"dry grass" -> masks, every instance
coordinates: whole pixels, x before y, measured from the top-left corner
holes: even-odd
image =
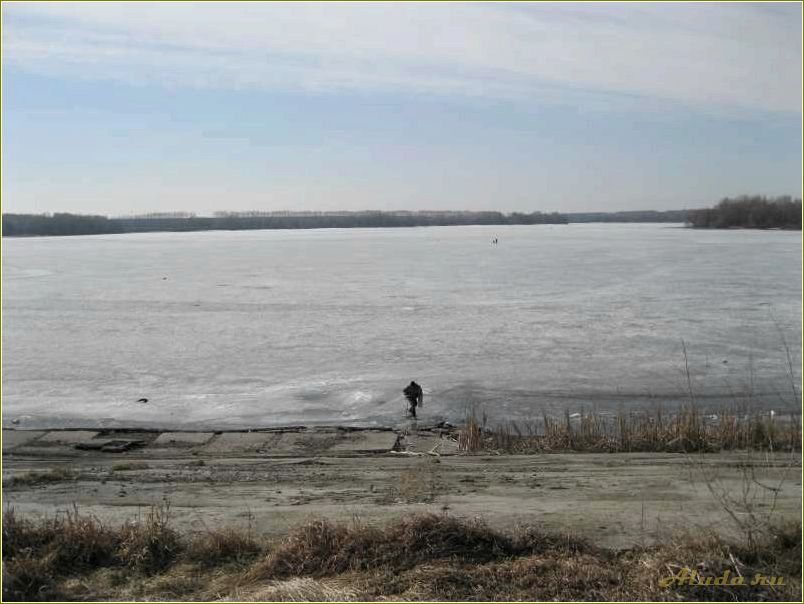
[[[560,419],[545,415],[540,420],[519,424],[512,421],[489,428],[472,413],[466,419],[458,435],[459,449],[464,452],[537,453],[562,452],[710,452],[729,450],[787,451],[801,451],[801,427],[797,416],[785,421],[768,415],[745,413],[727,409],[715,414],[703,414],[693,405],[685,405],[673,414],[664,414],[660,408],[653,413],[635,412],[609,416],[594,412],[567,413]]]
[[[48,600],[52,594],[58,577],[74,572],[110,564],[114,557],[116,537],[113,532],[107,530],[93,517],[80,515],[76,509],[62,513],[51,519],[46,518],[36,522],[18,517],[10,507],[3,513],[3,600]]]
[[[596,547],[574,536],[550,534],[533,527],[520,527],[510,533],[497,532],[478,519],[464,520],[444,515],[426,514],[402,519],[382,528],[354,522],[345,526],[318,519],[300,527],[272,547],[234,529],[219,530],[185,541],[169,531],[169,515],[163,506],[138,523],[113,531],[74,512],[58,520],[27,521],[7,508],[3,520],[3,600],[200,600],[267,601],[432,600],[800,600],[801,527],[774,529],[756,549],[730,544],[714,536],[682,536],[657,546],[616,553]],[[786,586],[723,587],[661,586],[659,581],[682,567],[697,569],[701,574],[716,575],[725,570],[751,577],[756,572],[785,576]],[[82,563],[66,564],[69,555]]]
[[[459,450],[466,452],[475,452],[483,449],[485,416],[482,427],[473,409],[467,416],[458,434],[458,440]]]
[[[351,526],[333,524],[325,520],[315,521],[294,531],[280,545],[252,567],[249,576],[253,579],[279,578],[297,575],[324,576],[355,570],[381,567],[408,568],[426,560],[452,558],[475,562],[489,560],[505,552],[512,553],[514,547],[510,538],[497,534],[480,521],[463,521],[447,516],[426,514],[400,520],[392,526],[381,529],[356,522]]]
[[[658,585],[657,576],[668,576],[684,568],[694,570],[702,576],[720,576],[727,570],[730,576],[743,576],[749,584],[757,573],[784,577],[786,585],[781,587],[755,586],[717,586],[677,585],[671,589],[677,599],[692,600],[749,601],[801,601],[801,525],[791,525],[784,527],[771,527],[757,548],[726,542],[712,534],[688,534],[678,535],[671,541],[660,546],[628,552],[626,559],[630,562],[626,581],[633,584],[644,584],[654,600],[669,590]]]
[[[51,569],[51,562],[48,558],[25,552],[9,560],[4,559],[2,571],[3,601],[46,601],[57,599],[56,579]]]
[[[146,572],[154,572],[164,569],[174,561],[182,547],[177,533],[169,526],[170,518],[170,505],[167,503],[161,506],[152,506],[147,513],[146,518],[125,524],[120,531],[119,538],[118,556],[123,563],[133,569]]]
[[[294,578],[274,582],[268,585],[237,592],[224,600],[238,602],[272,602],[277,601],[300,602],[332,602],[353,601],[359,599],[359,593],[338,581],[328,580],[317,580],[309,578]]]
[[[110,468],[111,472],[133,471],[140,470],[146,470],[150,467],[148,463],[137,461],[129,461],[127,462],[117,462],[113,464]]]
[[[46,518],[36,522],[18,517],[12,507],[3,512],[3,559],[19,557],[25,554],[34,554],[43,559],[47,559],[52,570],[56,573],[62,573],[77,567],[93,567],[107,565],[115,554],[116,535],[105,527],[93,516],[82,515],[75,509],[62,512],[51,518]]]
[[[74,574],[105,567],[124,566],[135,572],[155,572],[169,566],[182,548],[177,534],[168,525],[168,506],[157,506],[150,509],[144,521],[131,522],[116,530],[106,527],[94,516],[80,514],[77,509],[61,512],[50,518],[43,518],[36,521],[20,518],[12,508],[5,509],[3,515],[3,555],[5,579],[3,585],[3,597],[8,600],[31,599],[47,599],[45,595],[63,578]]]
[[[396,484],[389,487],[387,493],[378,500],[384,503],[430,503],[434,501],[438,493],[439,477],[437,466],[439,462],[438,458],[426,457],[418,460],[410,467],[401,470]]]
[[[77,476],[73,470],[67,467],[60,466],[51,469],[45,472],[27,472],[15,475],[3,481],[3,488],[23,485],[27,486],[74,480]]]
[[[615,599],[620,581],[620,569],[610,564],[601,564],[601,560],[593,556],[583,554],[571,557],[534,555],[515,559],[502,560],[480,565],[469,565],[457,563],[440,563],[422,566],[400,574],[395,578],[392,599],[422,601],[472,601],[551,600],[570,601]]]
[[[241,563],[253,560],[261,552],[263,548],[259,541],[249,532],[243,531],[230,527],[214,529],[199,534],[190,542],[185,553],[185,559],[206,566],[214,566],[229,562]]]

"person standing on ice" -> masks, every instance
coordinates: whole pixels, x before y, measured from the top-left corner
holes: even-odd
[[[411,417],[416,418],[416,408],[423,405],[423,391],[420,385],[419,385],[414,381],[411,382],[403,391],[403,393],[407,399],[409,404],[408,412]]]

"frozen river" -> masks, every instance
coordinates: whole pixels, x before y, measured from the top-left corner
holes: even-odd
[[[702,404],[715,408],[752,390],[757,404],[776,411],[795,408],[784,341],[788,342],[798,382],[801,346],[801,233],[773,231],[700,231],[673,225],[575,225],[166,233],[3,240],[3,420],[23,426],[171,425],[229,427],[305,423],[394,424],[403,418],[402,388],[413,378],[425,387],[424,419],[459,419],[468,407],[482,408],[493,419],[526,419],[542,413],[678,405],[687,390],[681,341],[686,342],[694,389]]]

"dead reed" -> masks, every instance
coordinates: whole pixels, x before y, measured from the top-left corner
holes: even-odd
[[[138,519],[123,526],[119,533],[117,555],[121,562],[135,570],[147,572],[154,572],[165,568],[176,558],[182,547],[178,534],[170,527],[170,503],[166,501],[163,505],[151,506],[144,519]]]
[[[463,425],[458,434],[458,442],[460,450],[470,452],[482,450],[483,446],[483,436],[484,430],[476,416],[473,409],[470,413],[468,413]]]
[[[596,412],[567,413],[560,419],[544,414],[540,420],[520,423],[509,421],[485,428],[473,412],[468,415],[458,433],[459,449],[464,452],[537,453],[562,452],[710,452],[730,450],[801,451],[801,425],[797,416],[785,419],[769,415],[726,409],[714,414],[705,414],[691,404],[682,406],[676,413],[666,414],[660,408],[653,412],[634,412],[606,415]]]

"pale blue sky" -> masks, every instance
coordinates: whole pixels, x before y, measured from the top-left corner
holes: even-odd
[[[307,4],[3,3],[3,211],[70,211],[118,214],[174,210],[195,211],[273,209],[471,209],[569,211],[685,208],[712,204],[723,196],[744,193],[801,194],[801,4]]]

